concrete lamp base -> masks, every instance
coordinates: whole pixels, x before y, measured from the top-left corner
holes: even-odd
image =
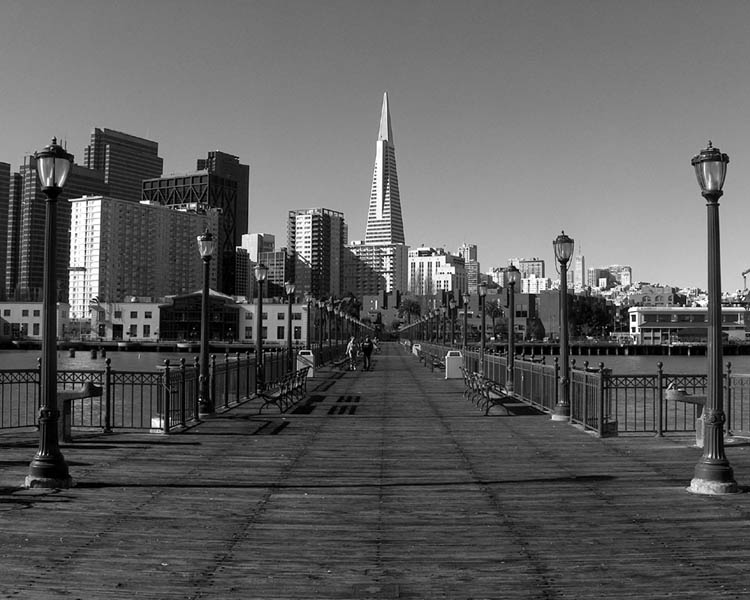
[[[24,488],[31,489],[35,488],[56,489],[68,489],[75,486],[71,477],[69,476],[61,478],[51,478],[28,475],[25,480],[24,484]]]
[[[686,489],[691,493],[705,495],[719,495],[737,493],[739,489],[735,481],[727,481],[725,482],[694,478],[691,481],[690,487]]]

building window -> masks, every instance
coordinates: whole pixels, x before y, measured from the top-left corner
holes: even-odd
[[[3,312],[3,316],[11,316],[11,310],[9,309],[4,309]]]
[[[39,317],[41,315],[41,311],[39,309],[35,309],[33,312],[33,316],[35,317]]]
[[[28,309],[23,309],[22,312],[22,317],[27,317],[29,316],[29,312]]]
[[[145,319],[151,319],[152,317],[152,311],[145,311],[144,316]]]
[[[247,321],[251,321],[253,318],[253,313],[251,312],[246,312],[245,315],[245,320]]]
[[[35,336],[38,336],[40,333],[40,324],[38,323],[34,323],[32,328],[34,337]]]
[[[150,324],[147,324],[143,325],[143,333],[144,337],[150,337]]]
[[[297,340],[301,340],[302,334],[302,327],[300,326],[294,326],[293,335],[294,339]]]
[[[261,336],[263,339],[267,339],[267,327],[263,326],[261,329]]]
[[[277,313],[277,320],[284,320],[285,318],[285,316],[283,312],[279,312],[281,313]]]
[[[300,312],[293,312],[292,315],[292,320],[302,320],[302,313]]]
[[[122,311],[118,310],[115,310],[114,313],[114,318],[117,319],[121,319],[122,317]]]
[[[285,327],[283,326],[277,326],[277,339],[282,340],[285,338]]]
[[[136,319],[138,318],[138,314],[137,311],[131,311],[130,314],[130,318],[132,319]]]

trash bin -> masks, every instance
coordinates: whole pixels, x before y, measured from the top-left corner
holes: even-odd
[[[419,357],[420,356],[421,348],[421,344],[413,344],[412,347],[412,354]]]
[[[457,350],[449,350],[445,357],[445,379],[459,379],[463,378],[460,367],[463,365],[463,357],[461,352]]]
[[[297,363],[296,367],[298,371],[299,370],[305,367],[309,367],[308,378],[315,376],[314,370],[315,366],[315,358],[312,350],[303,349],[298,352],[297,359]]]

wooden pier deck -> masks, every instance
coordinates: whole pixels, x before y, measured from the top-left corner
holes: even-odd
[[[375,356],[373,372],[319,371],[311,384],[309,401],[297,413],[259,416],[253,400],[179,435],[83,434],[62,448],[77,486],[66,491],[19,490],[37,446],[34,432],[0,432],[0,598],[29,599],[379,599],[565,599],[750,598],[750,557],[743,541],[750,525],[750,493],[708,498],[685,491],[700,453],[687,438],[622,437],[601,440],[521,406],[511,414],[485,416],[462,396],[463,383],[432,373],[394,343]],[[750,441],[736,440],[726,450],[739,484],[750,484]]]

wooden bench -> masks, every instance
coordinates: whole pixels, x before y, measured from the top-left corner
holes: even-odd
[[[267,384],[264,390],[258,393],[258,397],[262,398],[263,401],[258,411],[259,415],[268,406],[272,405],[277,407],[280,413],[287,411],[289,408],[301,400],[306,394],[307,377],[310,367],[306,366],[298,370],[288,373],[276,381]]]
[[[460,366],[464,381],[464,396],[482,410],[487,416],[491,408],[495,406],[501,406],[505,411],[507,415],[511,414],[506,402],[516,400],[501,385],[485,377],[479,373],[470,371]]]
[[[103,387],[90,382],[85,382],[81,388],[63,389],[57,391],[57,399],[62,408],[60,417],[58,421],[58,433],[63,442],[72,442],[72,404],[74,400],[97,397],[103,396]]]
[[[437,354],[429,354],[430,359],[430,363],[431,371],[432,372],[437,368],[444,370],[445,366],[444,358]]]

